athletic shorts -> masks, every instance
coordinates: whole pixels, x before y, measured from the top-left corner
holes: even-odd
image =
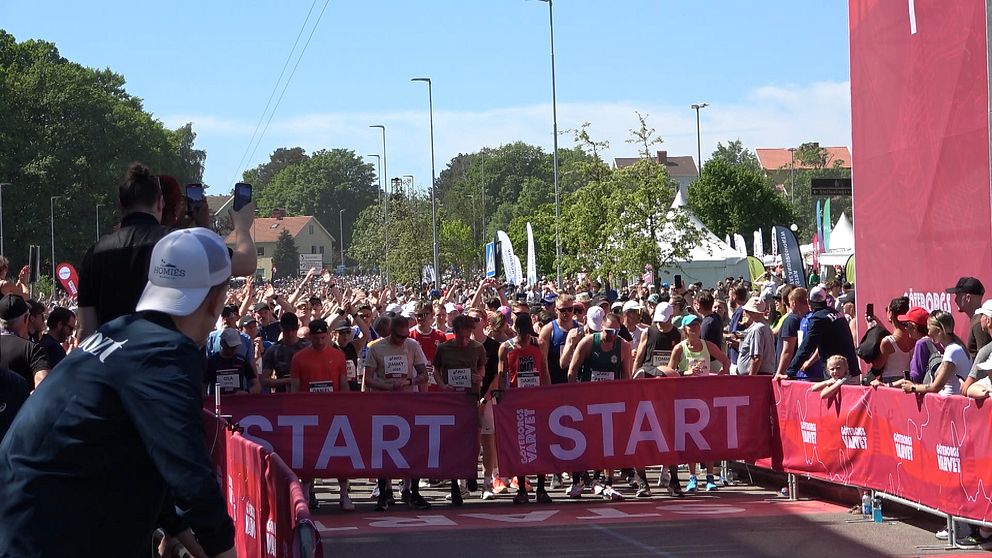
[[[492,400],[488,400],[479,408],[480,418],[480,433],[484,435],[494,435],[495,433],[494,418],[492,404]]]

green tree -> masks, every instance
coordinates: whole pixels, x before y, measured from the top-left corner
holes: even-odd
[[[467,273],[471,270],[478,267],[477,247],[472,235],[472,228],[460,218],[439,218],[439,257],[442,268],[453,267],[463,273]]]
[[[362,268],[382,272],[388,271],[390,281],[406,284],[419,284],[423,267],[432,261],[430,201],[427,197],[396,193],[389,198],[388,227],[384,225],[381,207],[371,206],[362,211],[356,222],[352,243],[346,252],[348,256],[356,260]]]
[[[726,162],[733,165],[755,170],[761,172],[761,165],[754,152],[744,147],[741,139],[729,141],[725,146],[719,141],[716,149],[712,154],[710,160],[718,160]]]
[[[799,228],[799,237],[804,243],[809,241],[816,230],[815,217],[815,207],[817,199],[811,194],[811,181],[815,178],[850,178],[851,170],[842,166],[851,162],[831,159],[828,151],[812,141],[802,144],[795,152],[796,168],[791,172],[786,185],[787,195],[793,210],[794,221]],[[852,220],[852,198],[848,196],[836,196],[831,198],[831,216],[834,220],[844,211]],[[822,204],[826,198],[819,198]]]
[[[269,161],[244,172],[242,179],[245,182],[253,185],[253,196],[258,198],[279,172],[287,167],[301,163],[308,158],[304,149],[300,147],[278,148],[270,154]]]
[[[296,277],[299,272],[299,254],[298,249],[293,238],[288,231],[284,229],[281,232],[277,240],[273,253],[272,260],[272,264],[274,268],[273,278],[281,278]]]
[[[700,176],[689,189],[688,203],[690,208],[712,232],[721,238],[728,234],[740,233],[746,238],[761,227],[766,238],[765,245],[770,245],[771,226],[777,224],[789,224],[792,220],[792,212],[787,200],[769,185],[760,171],[747,164],[734,164],[722,158],[711,158],[704,166]]]

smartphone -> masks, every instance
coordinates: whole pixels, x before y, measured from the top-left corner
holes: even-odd
[[[906,370],[903,371],[903,376],[906,381],[910,381],[911,380],[910,375],[910,371]]]
[[[239,211],[245,206],[249,204],[252,200],[252,185],[245,183],[236,183],[234,190],[234,199],[233,208],[235,211]]]
[[[866,317],[871,317],[873,318],[875,316],[874,311],[874,304],[869,302],[866,306]]]
[[[677,289],[682,289],[683,285],[682,276],[678,274],[677,273],[674,277],[674,287]]]
[[[187,205],[187,211],[188,215],[192,216],[196,214],[200,206],[204,201],[204,190],[202,184],[198,183],[185,184],[185,194]]]

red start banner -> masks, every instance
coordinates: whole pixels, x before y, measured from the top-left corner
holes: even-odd
[[[836,397],[822,399],[819,393],[810,391],[810,383],[786,381],[774,387],[782,450],[782,465],[786,471],[811,475],[832,482],[872,488],[923,504],[955,516],[987,521],[992,518],[992,490],[988,487],[989,472],[992,468],[992,439],[988,434],[992,416],[992,405],[963,397],[942,397],[932,394],[918,395],[887,387],[873,388],[845,385]]]
[[[500,472],[507,475],[533,474],[734,459],[754,459],[769,455],[772,439],[770,378],[710,376],[572,384],[508,390],[494,410]]]
[[[303,478],[472,478],[477,472],[479,418],[475,400],[460,393],[300,393],[296,394],[269,394],[228,396],[222,400],[221,409],[243,428],[245,437],[282,456],[293,470]]]

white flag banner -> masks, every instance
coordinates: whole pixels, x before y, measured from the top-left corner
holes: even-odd
[[[500,244],[500,255],[504,272],[508,282],[516,284],[510,280],[513,273],[513,259],[514,253],[511,241],[506,233],[501,230],[497,230],[497,238]]]
[[[772,241],[771,245],[772,251],[772,256],[778,256],[778,242],[774,239],[776,239],[776,230],[777,226],[773,225],[772,230]]]
[[[734,234],[734,249],[743,257],[747,255],[747,252],[744,237],[740,234]]]
[[[536,255],[533,231],[530,221],[526,224],[527,234],[527,283],[532,286],[538,283],[536,268]]]
[[[519,285],[523,284],[525,280],[523,276],[520,258],[515,255],[512,256],[513,267],[513,271],[514,281],[511,281],[512,284]]]
[[[760,259],[764,257],[764,253],[762,233],[761,228],[753,233],[754,238],[753,242],[754,254],[753,254],[756,258]]]
[[[435,283],[436,277],[433,267],[430,263],[424,266],[422,273],[422,281],[425,283]]]

